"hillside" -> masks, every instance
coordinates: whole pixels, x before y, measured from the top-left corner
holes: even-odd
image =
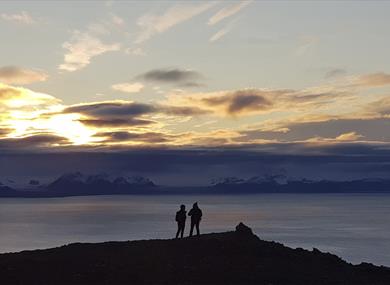
[[[5,254],[0,254],[0,284],[37,284],[41,285],[70,284],[74,285],[83,284],[248,284],[390,284],[390,269],[369,264],[352,265],[333,255],[314,250],[292,249],[275,242],[264,241],[255,236],[248,227],[241,224],[232,232],[208,234],[197,237],[181,239],[120,242],[110,242],[95,244],[72,244],[58,248]]]

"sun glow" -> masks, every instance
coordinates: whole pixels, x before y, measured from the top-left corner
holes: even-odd
[[[14,131],[7,136],[11,138],[16,138],[43,132],[48,133],[62,137],[67,138],[71,144],[77,145],[88,144],[99,140],[93,137],[96,132],[88,128],[78,121],[80,116],[77,114],[59,114],[46,118],[40,118],[32,119],[24,118],[21,116],[8,120],[8,124]]]
[[[57,135],[65,137],[71,141],[75,145],[87,144],[98,140],[92,137],[95,133],[94,131],[88,128],[78,121],[80,116],[77,114],[59,114],[61,115],[56,115],[44,121],[39,123],[39,126],[47,130],[50,130]]]
[[[39,134],[45,134],[54,135],[68,139],[69,144],[77,145],[88,144],[99,141],[99,138],[94,137],[96,131],[86,126],[79,121],[82,115],[76,113],[68,114],[61,113],[65,107],[60,100],[50,95],[32,91],[28,89],[19,87],[14,87],[0,83],[1,98],[0,103],[0,110],[3,109],[2,117],[2,125],[11,131],[4,136],[8,138],[21,138]]]

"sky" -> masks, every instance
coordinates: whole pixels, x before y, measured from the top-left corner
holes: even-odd
[[[390,1],[186,1],[181,2],[157,1],[2,1],[0,5],[0,35],[2,39],[0,57],[0,163],[5,166],[17,156],[19,163],[9,175],[21,174],[19,166],[24,164],[19,155],[27,153],[39,153],[50,163],[49,154],[92,153],[96,159],[103,153],[116,157],[117,153],[125,153],[129,160],[133,159],[131,155],[140,155],[152,165],[160,155],[185,158],[178,167],[189,170],[180,176],[181,184],[237,173],[250,175],[264,171],[270,164],[269,171],[285,170],[298,176],[335,177],[358,177],[362,175],[387,177],[390,163],[390,58],[388,54],[390,47]],[[159,169],[147,172],[167,183],[178,180],[177,175],[162,175],[165,161]],[[193,157],[205,160],[201,163],[205,173],[201,179],[192,173]],[[314,175],[312,162],[305,165],[303,157],[320,156]],[[234,160],[217,163],[214,158],[220,152]],[[276,164],[263,162],[264,154],[275,158]],[[99,169],[115,168],[115,164],[103,163]],[[44,175],[52,168],[42,167],[37,175]],[[143,172],[138,169],[122,167],[120,171]],[[341,167],[329,166],[329,158]],[[93,166],[87,163],[84,168],[88,171]],[[254,166],[248,157],[256,157]],[[69,169],[63,166],[56,174]],[[355,157],[366,157],[365,163]],[[251,168],[244,174],[239,170]]]

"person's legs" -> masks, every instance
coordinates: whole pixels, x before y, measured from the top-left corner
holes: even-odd
[[[195,224],[192,220],[191,223],[190,234],[190,238],[193,234],[193,231]]]
[[[196,226],[197,235],[198,235],[199,237],[200,233],[199,227],[200,221],[197,221]]]
[[[177,239],[179,235],[181,230],[180,223],[177,223],[177,227],[178,227],[176,235],[176,237]]]
[[[184,222],[181,226],[181,232],[180,235],[182,239],[183,237],[185,228],[185,224]]]

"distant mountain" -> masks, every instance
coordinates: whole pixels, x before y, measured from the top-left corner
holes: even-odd
[[[3,186],[7,186],[17,191],[37,191],[42,190],[43,186],[39,181],[40,180],[32,179],[27,182],[28,181],[22,181],[18,180],[16,181],[12,179],[3,179],[1,182]]]
[[[222,193],[288,193],[337,193],[360,192],[390,192],[390,179],[372,179],[374,178],[345,181],[337,181],[323,180],[317,181],[305,179],[297,180],[289,180],[285,177],[280,175],[274,176],[258,176],[247,179],[244,179],[233,177],[224,178],[217,181],[211,187],[213,192]]]
[[[150,179],[139,176],[111,176],[105,173],[93,175],[85,175],[79,172],[65,174],[58,178],[47,186],[47,190],[52,193],[67,195],[82,195],[105,194],[147,194],[155,190],[156,186]]]
[[[50,249],[0,254],[0,284],[14,285],[19,284],[45,284],[58,285],[81,284],[87,285],[112,284],[172,284],[203,285],[214,284],[247,285],[251,284],[266,285],[272,284],[285,285],[311,284],[324,285],[334,284],[377,285],[390,284],[390,268],[364,263],[353,265],[332,254],[316,250],[292,249],[279,243],[262,240],[251,232],[250,228],[241,223],[236,227],[236,231],[207,234],[196,237],[180,239],[131,241],[96,243],[78,243]]]
[[[323,180],[317,181],[306,179],[288,179],[284,174],[256,176],[246,179],[234,177],[227,177],[216,180],[209,186],[194,186],[174,187],[158,185],[154,184],[150,179],[140,176],[114,176],[103,173],[91,175],[86,175],[79,172],[73,172],[64,174],[52,182],[44,185],[37,180],[32,179],[27,185],[21,186],[14,182],[6,181],[8,182],[0,184],[0,197],[56,197],[90,195],[146,194],[183,194],[246,194],[269,193],[390,193],[390,179],[371,178],[346,181],[339,181]]]
[[[32,179],[29,181],[29,185],[32,186],[39,186],[40,184],[39,180]]]
[[[16,193],[17,195],[17,191],[10,187],[6,185],[1,182],[0,183],[0,197],[6,197],[11,196],[11,197],[15,196]]]

